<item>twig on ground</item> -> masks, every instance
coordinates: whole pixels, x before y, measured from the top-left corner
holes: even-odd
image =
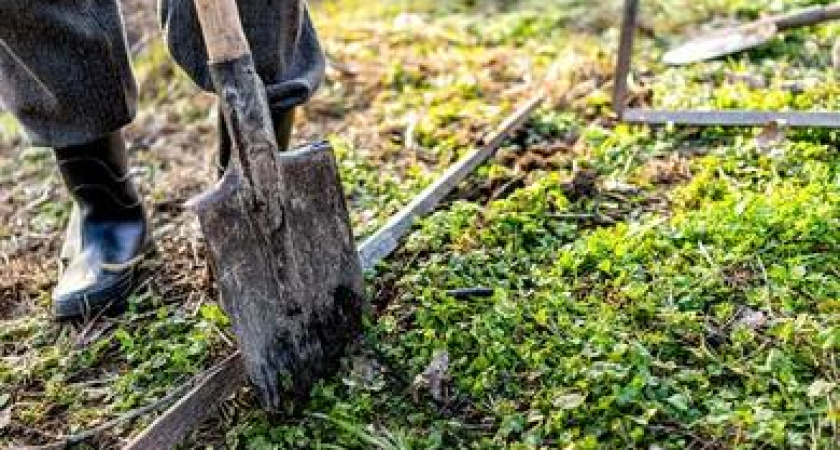
[[[525,180],[525,176],[520,174],[521,175],[517,175],[500,187],[493,192],[490,197],[487,203],[490,203],[494,201],[508,196],[515,190],[522,186]]]
[[[466,288],[454,289],[447,291],[447,294],[452,297],[458,299],[463,299],[475,297],[491,297],[494,293],[494,289],[487,287],[472,287],[470,288]]]
[[[74,348],[79,350],[83,349],[103,336],[109,331],[114,328],[115,324],[112,320],[105,324],[100,328],[96,329],[96,332],[94,333],[95,326],[98,322],[98,316],[95,320],[91,320],[77,337]]]
[[[83,348],[89,344],[91,340],[88,340],[88,337],[93,330],[96,325],[100,320],[109,308],[103,308],[93,317],[86,323],[82,331],[77,338],[75,344],[76,349]],[[114,325],[112,323],[110,326],[106,326],[103,330],[100,330],[100,336],[111,327]]]
[[[45,445],[24,447],[21,448],[32,450],[49,450],[66,448],[75,445],[79,444],[98,437],[110,429],[162,408],[176,401],[197,382],[195,377],[151,404],[128,411],[115,418],[95,427],[76,434],[60,436],[55,436],[44,433],[39,433],[56,441]]]

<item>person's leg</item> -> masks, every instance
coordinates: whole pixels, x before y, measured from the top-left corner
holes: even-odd
[[[62,177],[74,201],[74,209],[62,256],[67,265],[53,293],[54,313],[57,318],[64,319],[83,316],[88,317],[107,307],[120,310],[138,281],[138,267],[152,247],[150,228],[143,205],[130,176],[126,146],[121,134],[117,131],[85,144],[56,148],[55,153]]]
[[[148,246],[148,224],[136,191],[129,177],[126,147],[119,130],[134,117],[136,90],[128,59],[118,6],[115,0],[5,0],[0,3],[0,103],[18,119],[33,143],[54,148],[61,174],[74,201],[74,206],[63,254],[68,265],[54,291],[54,311],[57,318],[67,318],[93,314],[106,306],[123,303],[134,283],[136,266]]]
[[[33,144],[54,147],[72,146],[90,142],[119,129],[131,121],[135,111],[136,88],[128,60],[118,8],[115,0],[2,0],[0,4],[0,103],[18,119]]]
[[[306,102],[314,93],[322,81],[325,70],[325,60],[304,0],[239,0],[240,15],[253,53],[258,72],[265,82],[280,149],[286,149],[289,145],[295,107]],[[199,86],[206,90],[212,90],[212,84],[207,66],[206,51],[192,0],[162,0],[161,17],[170,51],[176,60]],[[224,125],[220,119],[220,166],[225,167],[229,153],[229,142]]]

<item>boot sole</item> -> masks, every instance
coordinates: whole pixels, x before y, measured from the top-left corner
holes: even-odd
[[[87,320],[99,314],[110,316],[122,314],[127,310],[128,299],[145,278],[142,274],[146,272],[147,261],[158,253],[153,245],[144,252],[143,258],[132,267],[112,285],[94,293],[81,294],[67,298],[60,302],[53,302],[53,318],[59,322],[82,318]]]

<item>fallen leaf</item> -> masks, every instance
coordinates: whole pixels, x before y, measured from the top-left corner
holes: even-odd
[[[755,137],[755,144],[758,149],[764,151],[772,151],[786,140],[785,123],[782,121],[774,120],[767,124],[761,132]]]
[[[631,184],[616,180],[607,180],[604,184],[604,190],[611,192],[616,192],[624,194],[635,194],[640,191],[639,187]]]
[[[554,407],[564,410],[569,410],[577,408],[583,404],[585,400],[585,396],[581,394],[577,393],[571,393],[569,394],[562,395],[554,398],[552,403]]]
[[[808,389],[807,394],[810,397],[822,397],[829,394],[837,385],[836,383],[828,382],[822,379],[818,379],[811,384]]]
[[[376,361],[365,357],[356,357],[352,359],[352,369],[348,377],[343,379],[344,383],[348,386],[362,389],[370,391],[379,391],[384,388],[385,382],[382,373],[382,369]]]
[[[431,361],[424,371],[416,376],[414,380],[413,387],[415,395],[422,389],[427,387],[433,399],[438,402],[447,402],[449,398],[448,389],[449,376],[448,375],[450,358],[447,351],[437,351]]]
[[[666,399],[667,402],[676,408],[681,411],[687,411],[689,408],[689,403],[688,405],[689,400],[686,395],[682,394],[674,394]]]

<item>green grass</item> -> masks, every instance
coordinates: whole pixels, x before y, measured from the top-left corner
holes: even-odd
[[[574,149],[549,170],[528,173],[526,187],[494,202],[458,201],[423,222],[393,263],[382,266],[375,276],[389,280],[389,298],[369,327],[362,351],[349,360],[339,379],[320,384],[304,417],[285,425],[272,425],[258,413],[237,422],[227,441],[252,448],[613,448],[760,447],[833,448],[838,442],[840,318],[840,166],[837,132],[790,131],[787,140],[770,150],[756,148],[753,130],[652,130],[642,127],[606,127],[586,121],[603,113],[607,91],[597,86],[572,103],[573,116],[545,109],[532,122],[527,144],[510,148],[513,153],[575,135]],[[662,75],[647,79],[660,105],[684,107],[838,109],[835,75],[826,65],[835,25],[812,33],[800,32],[754,52],[719,62],[666,70],[647,57],[639,67],[655,67]],[[434,20],[452,29],[463,23],[473,45],[543,48],[546,62],[561,56],[563,49],[545,45],[563,33],[588,66],[573,71],[596,73],[602,57],[588,46],[613,46],[603,35],[569,34],[568,23],[538,7],[494,15],[491,22],[466,10]],[[441,403],[412,387],[412,381],[442,349],[450,355],[451,400]],[[578,199],[568,183],[582,166],[599,175],[598,192]],[[748,73],[769,77],[765,90],[720,82],[729,76]],[[491,298],[455,298],[446,293],[454,288],[489,286],[495,292]],[[508,177],[516,170],[498,161],[480,171],[479,178]],[[783,86],[786,81],[816,78],[796,95]],[[666,172],[676,163],[689,174],[673,181]],[[754,17],[754,8],[746,4],[724,6]],[[661,54],[663,47],[644,41],[642,48]],[[803,56],[799,49],[807,42],[815,53]],[[719,82],[716,91],[697,79]],[[725,8],[708,1],[708,12]],[[630,186],[628,193],[610,186]]]
[[[348,448],[371,448],[360,432],[382,439],[400,435],[400,448],[524,448],[537,447],[624,448],[651,444],[674,449],[708,442],[721,447],[751,448],[758,446],[831,448],[837,441],[837,358],[840,345],[840,163],[833,145],[791,142],[782,158],[774,159],[726,146],[693,163],[694,181],[673,192],[675,207],[668,218],[654,213],[611,227],[588,231],[562,217],[582,206],[568,201],[556,176],[547,173],[539,182],[485,208],[463,201],[429,219],[410,241],[406,252],[429,255],[403,269],[396,299],[369,330],[370,363],[385,382],[366,385],[332,382],[320,386],[311,409],[329,417],[284,427],[247,426],[244,439],[304,447],[314,442],[335,443]],[[419,374],[439,348],[449,351],[456,397],[451,405],[435,405],[426,395],[417,402],[393,374]],[[491,285],[496,293],[489,299],[454,299],[445,293],[451,288]]]

